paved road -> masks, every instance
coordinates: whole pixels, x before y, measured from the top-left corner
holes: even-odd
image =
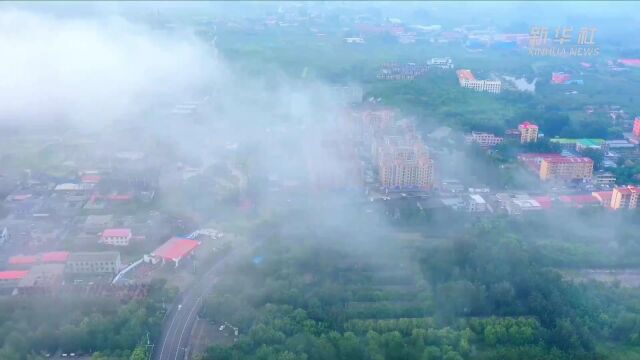
[[[218,262],[202,276],[185,292],[182,295],[172,307],[165,317],[163,329],[160,341],[155,344],[153,351],[153,360],[184,360],[189,347],[191,333],[203,300],[203,297],[210,292],[217,279],[217,274],[225,265],[230,257],[230,254]]]
[[[251,251],[251,247],[245,248],[234,248],[223,258],[217,262],[204,274],[196,279],[194,282],[173,305],[165,317],[164,322],[163,329],[160,340],[154,346],[152,360],[185,360],[187,354],[189,350],[192,330],[195,324],[201,306],[205,296],[211,292],[220,274],[226,265],[237,259],[247,255]]]

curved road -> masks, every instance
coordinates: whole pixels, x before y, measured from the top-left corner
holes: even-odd
[[[217,276],[216,272],[222,268],[232,254],[228,254],[215,264],[203,275],[197,278],[195,282],[188,288],[176,302],[169,311],[166,315],[160,341],[153,347],[153,360],[185,360],[189,346],[191,334],[194,325],[204,296],[210,291],[217,280]]]

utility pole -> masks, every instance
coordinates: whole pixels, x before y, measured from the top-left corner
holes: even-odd
[[[148,360],[150,360],[151,356],[153,352],[154,344],[151,344],[150,342],[149,333],[148,330],[146,334],[147,338],[147,343],[145,347],[146,347],[148,355]],[[149,347],[151,347],[151,350],[149,350]]]

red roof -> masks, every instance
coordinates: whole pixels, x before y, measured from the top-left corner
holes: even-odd
[[[612,197],[612,191],[603,191],[599,192],[593,192],[592,194],[597,198],[601,199],[602,203],[607,204],[609,204]]]
[[[579,207],[583,205],[590,204],[598,203],[601,201],[594,196],[590,194],[585,194],[583,195],[569,195],[559,196],[559,200],[569,205],[573,205]]]
[[[200,244],[198,241],[184,238],[172,237],[172,238],[152,252],[152,255],[172,260],[177,260],[182,258],[186,255],[192,251]]]
[[[110,228],[112,229],[108,229],[104,230],[102,234],[102,238],[119,237],[130,237],[132,234],[131,229],[127,228]]]
[[[8,263],[12,265],[27,265],[34,264],[38,262],[38,257],[34,255],[17,255],[9,258]]]
[[[557,84],[562,84],[570,80],[571,78],[572,77],[568,74],[561,72],[556,72],[552,73],[552,83]]]
[[[43,253],[42,256],[42,261],[46,263],[62,263],[66,262],[69,256],[69,252],[65,251],[57,251],[55,252],[51,252]]]
[[[618,62],[628,66],[640,66],[640,59],[619,59]]]
[[[89,174],[81,177],[81,182],[86,183],[91,183],[95,184],[100,182],[102,176],[93,174]]]
[[[537,128],[538,126],[528,121],[526,121],[520,124],[520,126],[524,128],[529,128],[529,127],[533,128]]]
[[[471,71],[466,69],[462,69],[457,71],[458,78],[462,80],[467,80],[471,81],[475,80],[475,77]]]
[[[18,280],[23,278],[27,275],[28,271],[0,271],[0,280]]]
[[[540,204],[543,209],[548,209],[552,207],[552,199],[548,196],[538,196],[536,197],[531,197],[535,200]]]

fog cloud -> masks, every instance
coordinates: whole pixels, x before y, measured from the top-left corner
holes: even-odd
[[[66,120],[85,125],[102,124],[141,111],[150,106],[182,94],[197,91],[215,76],[223,76],[212,49],[189,33],[169,34],[133,24],[121,18],[115,17],[90,20],[63,19],[20,11],[9,11],[0,14],[0,104],[0,120],[2,124],[13,124],[26,121],[38,123]]]

